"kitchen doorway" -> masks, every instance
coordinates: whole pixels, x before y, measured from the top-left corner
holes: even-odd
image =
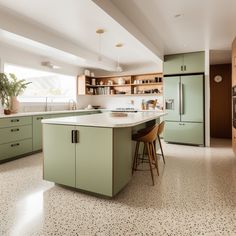
[[[218,64],[210,65],[210,134],[211,138],[224,139],[231,139],[232,135],[232,108],[231,110],[232,104],[231,94],[232,80],[232,67],[230,62],[226,64]]]

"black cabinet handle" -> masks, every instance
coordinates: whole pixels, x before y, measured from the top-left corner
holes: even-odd
[[[186,71],[186,65],[184,65],[184,71]]]
[[[35,119],[40,120],[44,119],[42,118],[44,117],[38,117]]]
[[[11,147],[15,147],[21,145],[18,143],[14,143],[16,144],[11,144]]]
[[[78,139],[79,131],[77,130],[72,130],[71,135],[71,142],[74,143],[78,143],[79,137]]]
[[[74,143],[74,130],[72,130],[71,133],[71,142]]]
[[[19,128],[14,128],[16,129],[11,129],[11,132],[18,132],[19,130]]]
[[[79,141],[79,136],[78,138],[79,134],[79,131],[77,130],[75,130],[75,143],[78,143]]]
[[[11,122],[19,122],[19,119],[12,119]]]
[[[181,71],[183,71],[183,66],[181,66]]]

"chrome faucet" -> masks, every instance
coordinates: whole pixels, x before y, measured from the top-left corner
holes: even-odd
[[[70,99],[69,102],[69,110],[76,110],[76,101],[75,101],[72,99]]]
[[[48,97],[46,97],[45,107],[45,111],[48,111]]]

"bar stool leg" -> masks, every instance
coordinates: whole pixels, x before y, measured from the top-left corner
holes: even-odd
[[[152,161],[151,156],[151,151],[149,147],[149,143],[146,143],[147,150],[148,152],[148,156],[150,169],[152,180],[154,186],[154,178],[152,168],[152,163],[151,165]]]
[[[132,174],[132,176],[134,171],[137,167],[137,161],[139,146],[140,142],[138,141],[137,140],[136,144],[134,157],[133,162]]]
[[[151,147],[153,151],[153,155],[155,163],[155,164],[157,171],[158,177],[159,175],[159,170],[157,158],[156,151],[155,147],[153,143],[151,143]]]
[[[142,164],[144,162],[144,158],[147,153],[146,146],[144,142],[143,150],[142,159]]]
[[[158,139],[161,151],[161,154],[163,159],[164,165],[165,163],[165,159],[163,151],[161,142],[160,137],[158,134]]]

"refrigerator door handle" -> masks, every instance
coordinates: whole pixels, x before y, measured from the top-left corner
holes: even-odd
[[[183,115],[184,113],[184,96],[183,98],[184,94],[184,84],[180,83],[181,84],[180,89],[180,102],[181,100],[180,105],[181,103],[180,108],[180,114]]]
[[[179,115],[181,115],[181,82],[179,82],[178,93],[178,101],[179,111]]]

